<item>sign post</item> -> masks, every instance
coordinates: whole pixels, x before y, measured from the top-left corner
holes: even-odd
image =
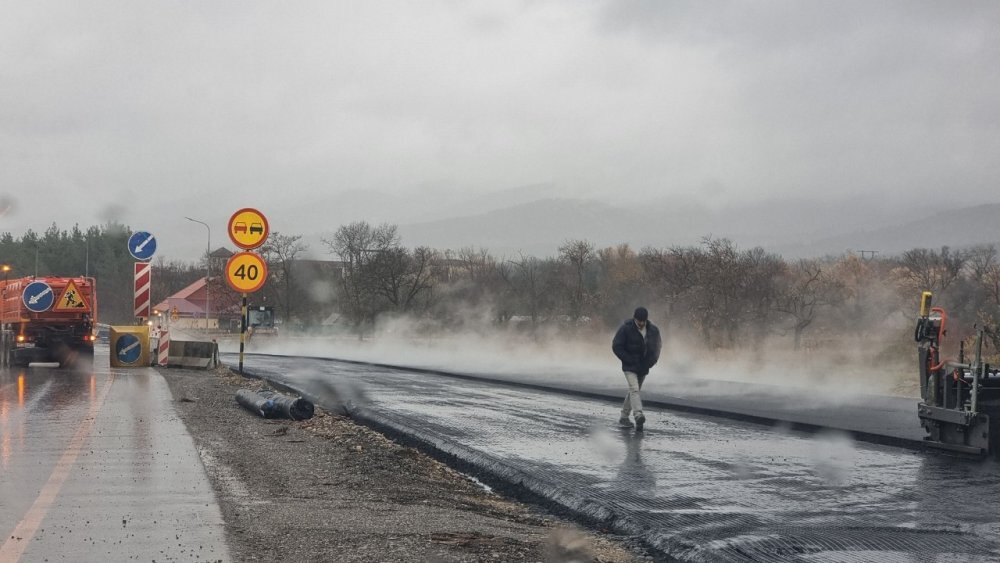
[[[151,265],[149,261],[156,252],[157,245],[155,236],[145,231],[137,231],[130,236],[127,244],[130,254],[138,261],[134,263],[134,315],[140,325],[150,318],[151,273]]]
[[[257,291],[264,285],[268,274],[266,262],[257,254],[249,251],[263,245],[269,233],[269,225],[265,216],[258,210],[251,208],[242,208],[232,215],[227,226],[228,235],[235,245],[245,250],[230,257],[226,267],[226,280],[233,289],[242,294],[239,357],[239,373],[243,375],[244,352],[247,327],[247,294]]]

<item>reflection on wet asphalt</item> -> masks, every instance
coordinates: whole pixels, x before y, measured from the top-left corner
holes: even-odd
[[[641,434],[616,428],[618,406],[612,403],[417,373],[336,362],[248,356],[246,368],[276,375],[306,392],[321,393],[321,381],[349,381],[361,387],[371,409],[420,432],[454,441],[619,512],[643,530],[647,541],[670,556],[691,561],[1000,561],[1000,463],[974,462],[892,448],[860,444],[841,434],[807,436],[749,424],[648,408],[647,430]]]
[[[0,369],[0,534],[0,561],[209,561],[229,560],[221,514],[194,444],[175,412],[167,382],[151,368],[111,370],[107,353],[97,355],[93,369],[77,370],[39,367]]]

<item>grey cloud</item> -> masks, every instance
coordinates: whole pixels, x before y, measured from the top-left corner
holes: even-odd
[[[275,209],[277,230],[296,233],[328,227],[297,222],[296,206],[338,201],[336,194],[352,190],[379,191],[409,202],[414,217],[432,216],[442,198],[412,194],[482,193],[538,183],[560,186],[560,196],[645,201],[652,197],[702,198],[713,203],[794,196],[819,199],[876,191],[889,200],[933,195],[944,186],[968,201],[992,199],[1000,167],[996,101],[1000,92],[994,61],[1000,60],[1000,10],[993,3],[867,2],[432,2],[428,3],[46,2],[14,3],[0,24],[0,186],[18,205],[0,218],[0,230],[102,222],[111,207],[128,224],[177,239],[192,238],[184,213],[210,221],[220,232],[230,212],[245,205]],[[351,209],[320,210],[330,221],[350,216]]]

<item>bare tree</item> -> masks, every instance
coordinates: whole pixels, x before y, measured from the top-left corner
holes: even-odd
[[[283,307],[282,318],[286,323],[293,317],[299,301],[296,297],[298,293],[295,289],[294,270],[293,265],[298,255],[306,250],[307,246],[301,242],[301,235],[285,235],[275,231],[268,238],[261,250],[261,254],[269,266],[269,272],[272,278],[279,284],[280,290],[277,294]]]
[[[511,294],[517,298],[518,305],[525,305],[533,326],[537,326],[542,314],[548,310],[548,300],[553,287],[551,265],[536,257],[522,255],[516,260],[505,261],[506,268],[501,269],[501,274],[509,289]]]
[[[816,315],[821,307],[838,303],[842,298],[842,285],[826,273],[822,265],[818,260],[802,259],[787,269],[782,281],[783,286],[776,309],[792,318],[794,350],[800,350],[803,332],[816,320]]]
[[[998,266],[998,257],[996,247],[992,244],[986,245],[977,245],[967,250],[966,255],[967,258],[966,263],[973,281],[978,283],[983,281],[990,271]]]
[[[413,310],[421,297],[427,297],[433,287],[433,263],[437,257],[437,252],[427,247],[418,247],[412,253],[403,247],[391,247],[383,250],[375,255],[369,264],[372,273],[368,277],[378,293],[397,311],[404,312]]]
[[[584,240],[572,240],[566,242],[558,248],[560,260],[569,267],[570,271],[571,282],[568,286],[568,295],[569,315],[575,320],[579,320],[587,303],[591,300],[585,277],[587,269],[595,257],[595,249],[593,244]]]
[[[597,289],[594,296],[595,305],[606,322],[615,323],[621,320],[626,312],[630,313],[637,304],[645,300],[646,294],[643,268],[636,254],[627,243],[616,246],[604,248],[597,251]]]
[[[485,248],[476,249],[472,247],[466,247],[459,250],[457,259],[461,264],[461,268],[464,270],[466,278],[475,281],[485,281],[496,277],[497,261]]]
[[[338,228],[332,239],[322,239],[332,252],[338,255],[344,263],[343,294],[342,308],[347,317],[358,326],[367,322],[373,322],[380,309],[378,304],[379,290],[376,277],[377,268],[373,267],[373,263],[379,254],[389,252],[400,247],[400,241],[396,225],[384,224],[374,227],[365,221],[358,221]]]
[[[992,264],[985,272],[982,278],[982,286],[986,289],[987,293],[992,300],[994,306],[1000,307],[1000,264]]]
[[[764,338],[774,324],[772,319],[779,293],[778,281],[787,269],[787,265],[780,256],[767,252],[759,246],[740,253],[740,261],[743,280],[739,297],[744,304],[742,308],[746,316],[742,320],[755,328],[746,332],[753,340],[758,342]]]
[[[698,290],[693,308],[705,345],[716,346],[723,343],[718,339],[724,335],[726,344],[734,345],[738,327],[740,326],[745,313],[740,300],[740,291],[743,273],[738,249],[730,239],[705,237],[702,242],[705,254],[698,271]]]
[[[954,252],[944,245],[939,252],[922,248],[914,249],[904,252],[899,261],[901,267],[897,269],[897,275],[908,291],[916,292],[925,290],[937,293],[944,292],[959,276],[966,262],[966,254],[960,251]]]

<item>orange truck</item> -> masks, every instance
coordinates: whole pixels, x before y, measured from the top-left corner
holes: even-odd
[[[65,368],[81,361],[92,362],[96,327],[97,300],[95,280],[89,277],[26,277],[0,281],[0,319],[3,328],[0,343],[4,364],[25,366],[32,362],[57,362]]]

